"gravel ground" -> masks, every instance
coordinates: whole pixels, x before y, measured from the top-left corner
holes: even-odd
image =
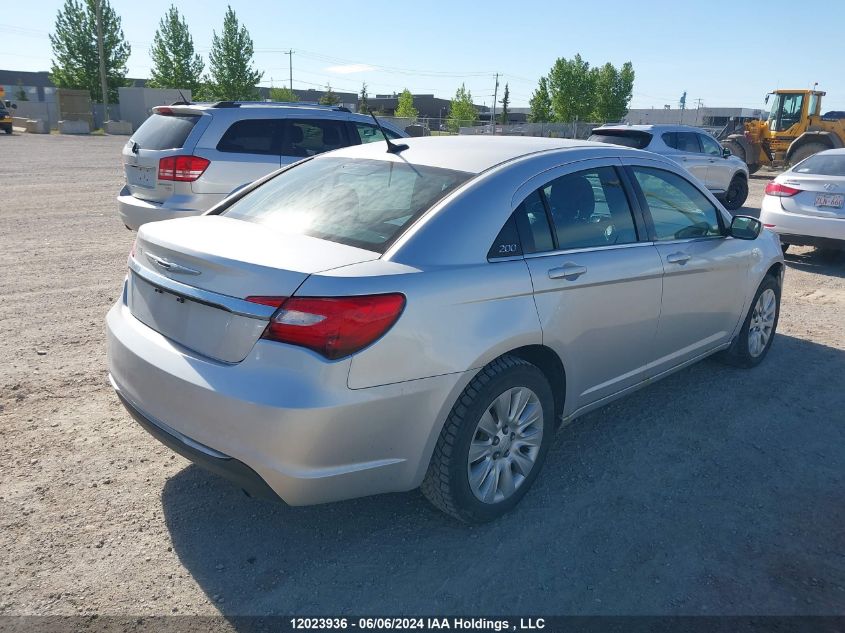
[[[107,384],[103,317],[119,292],[132,237],[116,218],[114,197],[121,184],[120,137],[13,136],[1,138],[0,284],[0,614],[269,614],[273,613],[688,614],[845,614],[845,261],[802,248],[789,255],[779,334],[765,363],[754,371],[741,371],[708,360],[592,414],[561,431],[540,479],[515,512],[493,524],[470,529],[434,511],[417,491],[307,508],[294,508],[248,499],[226,482],[195,467],[154,441],[128,417]],[[747,211],[756,212],[767,179],[754,177]]]

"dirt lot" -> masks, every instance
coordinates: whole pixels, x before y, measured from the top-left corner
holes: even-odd
[[[0,235],[0,614],[208,614],[335,613],[758,614],[845,614],[845,259],[826,259],[810,248],[789,255],[779,335],[765,364],[750,373],[706,361],[586,417],[560,432],[542,477],[516,512],[493,524],[474,528],[459,525],[432,509],[417,491],[317,507],[291,508],[248,499],[226,482],[198,469],[155,442],[128,417],[107,385],[103,317],[119,292],[132,237],[115,216],[114,197],[122,183],[118,152],[125,139],[17,135],[0,139],[2,196]],[[766,179],[753,179],[749,211],[759,204]]]

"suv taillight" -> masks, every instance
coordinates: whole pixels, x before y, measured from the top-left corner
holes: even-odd
[[[773,182],[769,182],[765,188],[765,194],[777,197],[790,197],[800,192],[802,190]]]
[[[168,181],[192,182],[198,179],[206,169],[211,162],[207,159],[200,157],[190,155],[188,156],[173,156],[160,159],[158,173],[158,179]]]
[[[247,300],[256,303],[279,307],[264,333],[262,338],[309,348],[329,359],[335,360],[352,354],[375,342],[393,326],[403,311],[406,299],[401,293],[342,297],[290,297],[249,296]]]

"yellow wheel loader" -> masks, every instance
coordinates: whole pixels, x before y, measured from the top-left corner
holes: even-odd
[[[774,97],[768,119],[749,121],[744,124],[744,133],[731,134],[721,144],[747,163],[750,173],[754,173],[763,165],[777,165],[794,164],[813,154],[826,149],[841,148],[845,145],[845,112],[831,112],[821,115],[821,98],[827,93],[814,90],[776,90],[765,97],[768,103],[770,95]]]

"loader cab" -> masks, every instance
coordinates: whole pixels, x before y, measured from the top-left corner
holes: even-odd
[[[806,120],[808,116],[818,116],[821,108],[821,97],[826,93],[814,91],[777,91],[769,95],[773,97],[768,122],[769,130],[774,133],[783,132]]]

